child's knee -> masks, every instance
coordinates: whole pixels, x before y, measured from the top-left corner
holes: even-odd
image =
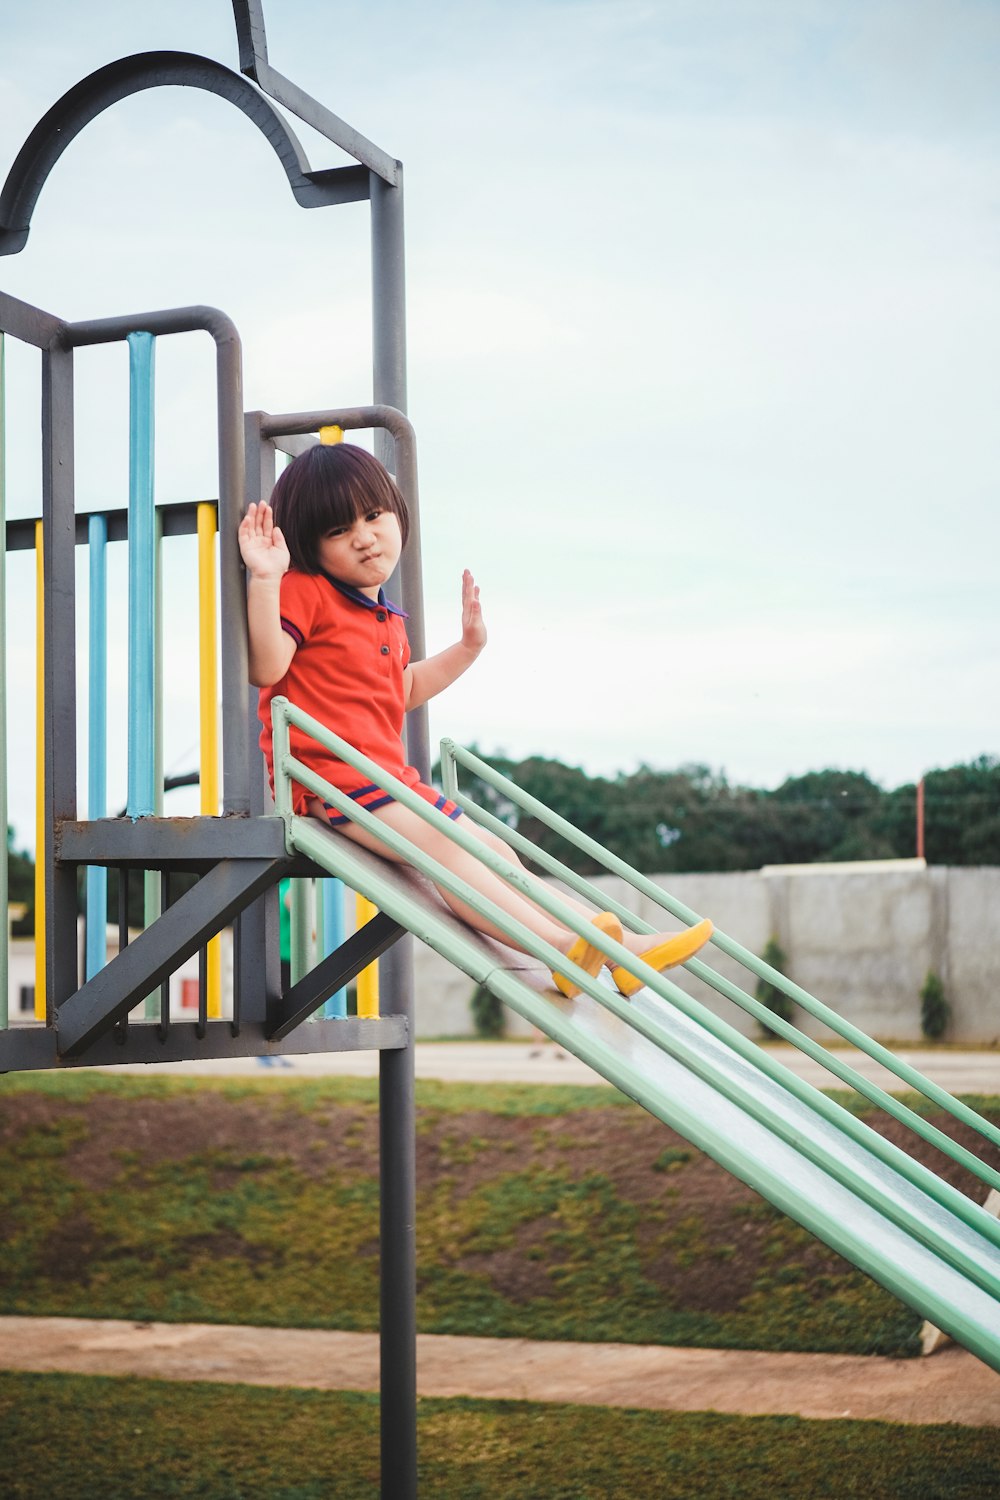
[[[519,863],[518,857],[513,849],[498,835],[487,829],[477,828],[477,835],[484,844],[494,852],[513,863]]]

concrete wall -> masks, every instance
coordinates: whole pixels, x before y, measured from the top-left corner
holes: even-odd
[[[971,1043],[1000,1041],[1000,868],[927,868],[919,861],[877,861],[851,864],[773,867],[754,872],[676,875],[654,879],[694,912],[712,917],[717,927],[757,955],[774,934],[788,957],[787,970],[792,979],[852,1023],[880,1038],[915,1041],[921,1037],[919,992],[929,969],[941,976],[953,1019],[946,1039]],[[417,943],[417,1030],[420,1037],[474,1035],[469,1003],[474,987],[469,979]],[[676,982],[747,1035],[758,1035],[757,1022],[682,970]],[[647,921],[658,921],[656,905],[611,876],[596,882]],[[753,991],[738,965],[710,949],[709,963],[725,977]],[[815,1037],[829,1037],[828,1027],[799,1011],[795,1022]],[[508,1035],[524,1035],[529,1030],[519,1018],[509,1013]]]

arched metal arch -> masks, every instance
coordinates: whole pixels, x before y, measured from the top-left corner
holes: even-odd
[[[247,79],[211,59],[183,52],[161,51],[132,55],[102,67],[69,89],[34,127],[13,164],[0,195],[0,255],[17,254],[27,242],[33,209],[51,170],[69,144],[89,122],[114,103],[147,89],[171,85],[201,88],[235,104],[260,129],[279,158],[297,203],[306,208],[367,199],[370,195],[369,169],[361,165],[312,171],[302,147],[285,120]]]

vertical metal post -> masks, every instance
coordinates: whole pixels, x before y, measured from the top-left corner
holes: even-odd
[[[381,961],[385,1013],[406,1015],[410,1027],[407,1048],[380,1051],[380,1226],[381,1258],[380,1293],[381,1495],[406,1500],[417,1494],[416,1389],[415,1087],[413,1041],[413,972],[412,939],[401,939]],[[395,188],[373,172],[370,176],[373,319],[373,390],[375,403],[406,409],[405,277],[402,170]],[[375,453],[387,466],[395,468],[390,435],[377,432]],[[414,762],[423,777],[428,768]]]
[[[393,187],[375,173],[370,174],[373,346],[373,395],[375,404],[387,404],[405,413],[407,401],[405,298],[405,260],[402,169],[398,163],[398,186]],[[375,454],[388,467],[394,469],[393,440],[390,433],[380,430],[375,433]]]
[[[161,614],[159,608],[159,556],[154,491],[155,338],[148,332],[138,331],[127,334],[130,382],[128,541],[128,816],[136,818],[162,812],[162,697]],[[159,916],[159,881],[154,871],[143,872],[143,922],[148,928]],[[153,993],[145,998],[144,1009],[147,1018],[157,1014],[158,996]]]
[[[153,810],[157,816],[163,815],[164,805],[163,723],[163,655],[162,516],[153,506],[154,625],[153,630]],[[157,870],[147,869],[143,875],[143,920],[146,927],[151,926],[162,913],[162,876]],[[160,1015],[162,1022],[163,996],[154,992],[145,998],[144,1013],[148,1020]]]
[[[106,566],[107,518],[96,514],[88,520],[89,583],[88,820],[106,817],[107,745],[107,570]],[[104,967],[107,960],[107,868],[91,865],[86,871],[86,978],[90,979]]]
[[[208,502],[197,506],[198,569],[199,587],[199,643],[200,813],[204,816],[218,817],[218,754],[215,541],[217,520],[215,508]],[[207,1014],[212,1020],[221,1017],[221,937],[217,935],[208,942],[206,964]]]
[[[153,392],[155,341],[150,333],[136,332],[128,334],[130,384],[129,502],[128,517],[128,814],[133,819],[155,813],[155,537],[153,479]]]
[[[6,417],[5,356],[5,334],[0,329],[0,537],[3,541],[3,550],[0,554],[0,828],[3,834],[3,851],[0,857],[0,910],[5,925],[0,953],[0,1029],[6,1029],[9,1023],[8,1005],[9,973],[8,955],[10,926],[8,918],[9,888],[8,853],[7,740],[6,707],[6,470],[5,429]]]
[[[313,880],[300,877],[291,881],[290,912],[290,984],[295,984],[309,972],[315,963],[313,939],[314,925]]]
[[[41,520],[35,522],[35,620],[36,624],[35,701],[35,859],[34,892],[35,981],[34,1014],[36,1019],[45,1021],[49,1014],[47,996],[45,930],[47,868],[45,856],[46,840],[46,728],[45,635],[44,526]]]
[[[342,882],[338,878],[330,877],[320,881],[322,925],[321,955],[325,957],[341,946],[346,936],[344,910],[345,890]],[[321,1013],[324,1019],[343,1018],[347,1017],[347,987],[341,987],[328,999]]]
[[[407,502],[411,518],[410,536],[399,566],[399,581],[390,580],[390,589],[396,589],[408,614],[407,633],[413,658],[420,661],[426,654],[426,648],[419,495],[415,444],[411,428],[407,436],[397,438],[395,444],[396,480]],[[427,705],[423,704],[406,715],[405,742],[409,761],[419,769],[423,780],[429,782],[431,761]]]
[[[278,890],[276,885],[250,905],[242,916],[234,960],[234,989],[240,993],[240,1022],[262,1022],[280,1009],[280,959],[278,939]],[[240,506],[269,497],[275,480],[275,455],[272,443],[262,440],[260,413],[247,413],[244,424],[245,457],[241,469],[246,496],[241,496]],[[245,725],[242,732],[247,743],[249,812],[256,817],[273,811],[262,758],[258,745],[257,691],[243,683]],[[237,548],[237,580],[231,584],[230,594],[222,590],[223,639],[227,642],[223,657],[224,695],[226,660],[241,640],[246,659],[246,595],[245,582]],[[232,527],[235,540],[237,522]],[[220,507],[220,531],[222,527],[222,512]]]
[[[77,906],[75,869],[55,863],[55,834],[60,822],[77,818],[75,583],[75,542],[73,402],[73,355],[70,349],[55,345],[43,354],[42,395],[43,464],[44,652],[45,743],[44,747],[46,900],[45,904],[46,1002],[49,1017],[78,989]]]
[[[245,443],[243,405],[241,345],[234,329],[229,335],[216,339],[219,477],[218,527],[219,531],[220,606],[223,637],[228,644],[222,659],[223,814],[247,813],[252,770],[248,716],[248,663],[245,583],[237,533],[245,502]]]

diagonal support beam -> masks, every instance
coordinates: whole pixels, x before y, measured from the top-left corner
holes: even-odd
[[[307,1019],[337,990],[347,983],[378,958],[407,931],[383,912],[378,912],[335,951],[324,959],[292,988],[284,998],[278,1023],[268,1034],[268,1041],[278,1041]]]
[[[76,1056],[105,1033],[233,917],[285,873],[286,857],[272,859],[221,861],[100,972],[59,1008],[55,1019],[61,1056]]]

